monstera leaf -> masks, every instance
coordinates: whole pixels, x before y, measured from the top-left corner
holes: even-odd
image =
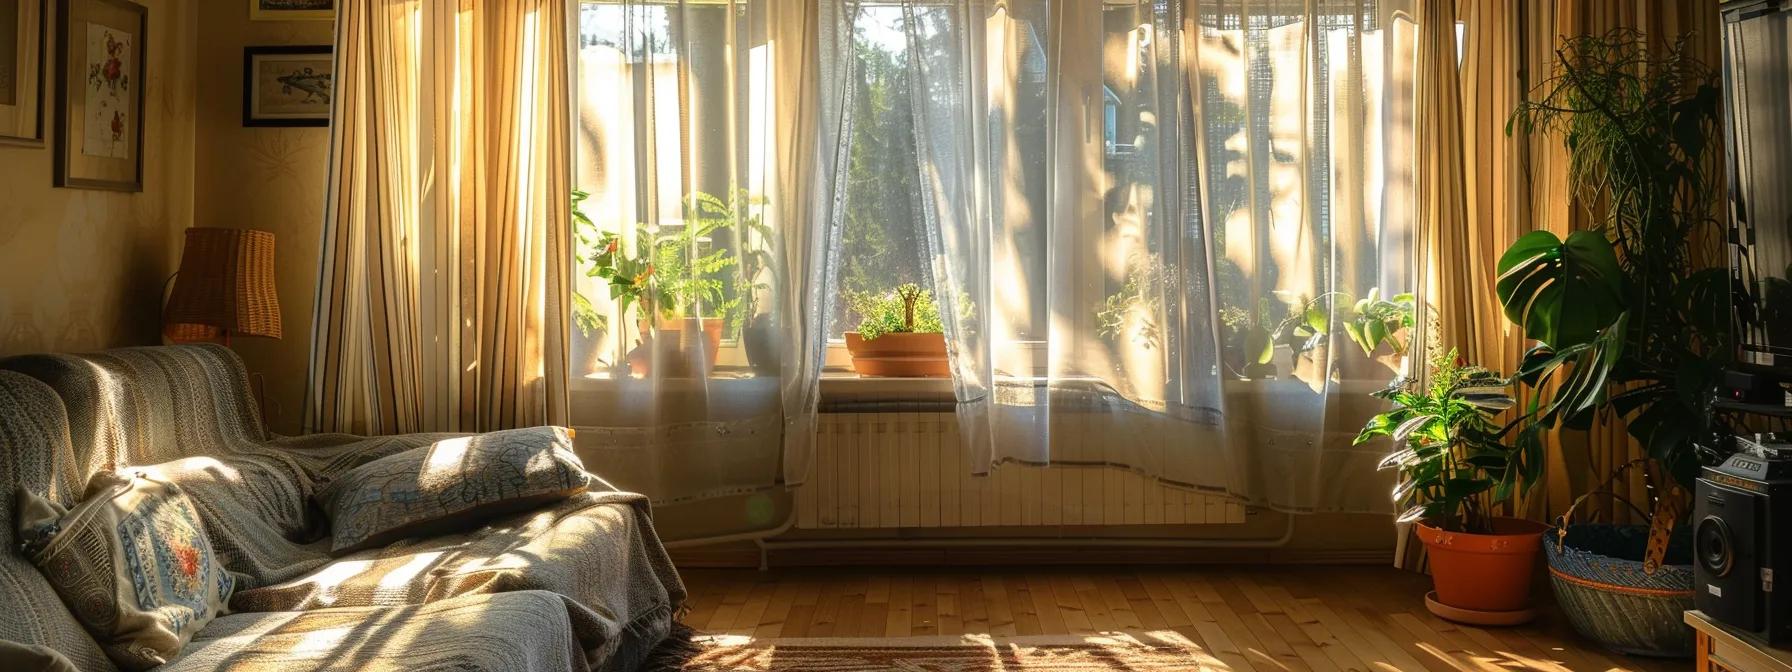
[[[1549,231],[1536,231],[1520,237],[1499,259],[1496,290],[1507,317],[1524,328],[1528,337],[1558,348],[1590,343],[1606,328],[1612,325],[1623,311],[1623,276],[1611,243],[1600,233],[1582,230],[1571,233],[1565,242]]]

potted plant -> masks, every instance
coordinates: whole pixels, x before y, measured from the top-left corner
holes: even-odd
[[[884,294],[849,292],[847,296],[851,309],[862,317],[857,331],[845,333],[855,372],[862,376],[887,377],[949,377],[950,371],[939,306],[930,292],[910,283]]]
[[[1362,354],[1358,357],[1352,349],[1345,349],[1334,363],[1342,378],[1361,380],[1384,380],[1390,375],[1403,368],[1400,359],[1407,355],[1408,343],[1405,337],[1413,323],[1415,299],[1409,292],[1388,297],[1381,294],[1379,288],[1371,288],[1360,300],[1347,292],[1337,291],[1327,293],[1308,301],[1295,302],[1298,308],[1277,324],[1272,333],[1275,344],[1288,346],[1297,366],[1300,359],[1328,341],[1334,321]]]
[[[619,233],[603,232],[592,258],[588,275],[606,280],[620,313],[626,314],[631,307],[637,307],[637,324],[642,340],[626,355],[631,374],[646,375],[655,360],[678,367],[668,375],[706,374],[713,368],[728,315],[742,306],[740,298],[724,298],[724,273],[738,263],[738,258],[727,248],[703,252],[703,248],[717,232],[732,226],[734,220],[713,210],[714,197],[697,193],[686,200],[687,215],[683,225],[666,235],[657,227],[637,225],[631,248]]]
[[[1689,496],[1701,464],[1719,461],[1716,437],[1736,431],[1713,412],[1712,394],[1732,354],[1728,324],[1729,279],[1722,268],[1702,268],[1692,246],[1694,240],[1719,240],[1722,187],[1715,167],[1723,152],[1717,140],[1719,90],[1710,69],[1686,53],[1684,38],[1662,52],[1650,52],[1643,35],[1621,29],[1608,34],[1568,39],[1558,51],[1555,71],[1513,115],[1507,130],[1559,132],[1570,151],[1569,181],[1579,189],[1594,226],[1561,238],[1544,230],[1523,235],[1499,258],[1496,290],[1507,317],[1537,342],[1520,364],[1522,411],[1515,422],[1515,444],[1528,451],[1539,451],[1551,430],[1588,428],[1595,422],[1620,420],[1646,456],[1635,462],[1648,482],[1650,501],[1627,503],[1649,518],[1657,533],[1671,540],[1685,538]],[[1693,639],[1680,614],[1692,606],[1692,572],[1684,541],[1656,547],[1667,555],[1644,556],[1648,527],[1572,522],[1565,514],[1546,549],[1558,601],[1578,631],[1621,652],[1690,657]],[[1601,492],[1614,502],[1626,501],[1618,492]]]
[[[1506,380],[1484,368],[1464,365],[1453,350],[1432,361],[1428,383],[1401,380],[1375,395],[1394,404],[1394,409],[1373,417],[1354,440],[1359,445],[1384,436],[1392,439],[1392,452],[1379,463],[1382,469],[1399,469],[1400,476],[1392,497],[1404,510],[1396,520],[1418,524],[1418,536],[1428,550],[1435,591],[1427,597],[1427,608],[1441,618],[1479,625],[1509,625],[1531,620],[1530,587],[1544,524],[1492,515],[1486,497],[1501,500],[1534,484],[1535,465],[1524,465],[1526,456],[1504,445],[1496,415],[1515,405]]]

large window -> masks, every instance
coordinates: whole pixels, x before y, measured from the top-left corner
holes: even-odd
[[[767,296],[770,256],[764,198],[767,111],[763,21],[749,21],[744,4],[697,2],[621,2],[589,0],[580,4],[577,79],[580,100],[575,145],[575,187],[588,196],[577,207],[584,218],[576,227],[574,372],[600,376],[616,373],[653,330],[645,315],[656,312],[661,329],[677,329],[692,318],[705,321],[704,330],[720,330],[719,368],[745,368],[740,338]],[[631,299],[626,313],[605,278],[593,274],[604,262],[632,273],[651,272],[673,292]],[[607,241],[614,237],[622,258],[600,259]]]

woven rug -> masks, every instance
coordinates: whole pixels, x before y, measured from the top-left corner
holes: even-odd
[[[656,671],[711,672],[866,672],[876,670],[900,670],[920,672],[979,672],[984,671],[1069,672],[1117,671],[1162,672],[1228,668],[1197,645],[1170,632],[1162,635],[1133,635],[1014,637],[802,638],[757,639],[734,636],[693,636],[680,655],[659,657],[646,667]]]

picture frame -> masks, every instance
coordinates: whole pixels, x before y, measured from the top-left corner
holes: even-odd
[[[334,20],[336,11],[337,0],[248,0],[250,21],[307,20]]]
[[[136,192],[142,191],[145,102],[148,9],[127,0],[60,0],[56,19],[60,58],[57,65],[56,132],[53,178],[54,186]]]
[[[245,47],[243,61],[243,93],[242,124],[247,127],[324,127],[329,125],[333,89],[334,67],[333,47],[327,45]]]
[[[0,0],[0,144],[42,147],[43,143],[44,115],[45,46],[47,41],[46,19],[49,0]]]

